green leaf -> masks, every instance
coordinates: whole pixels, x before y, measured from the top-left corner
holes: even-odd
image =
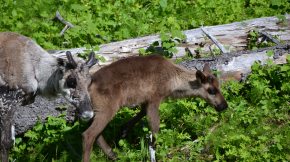
[[[271,0],[271,4],[274,6],[282,6],[283,3],[282,0]]]
[[[122,140],[119,140],[118,144],[121,146],[124,146],[125,144],[124,140],[120,139]]]
[[[272,50],[268,50],[266,53],[268,57],[273,57],[274,55],[274,51]]]
[[[161,40],[162,42],[170,40],[170,35],[163,33],[160,34]]]
[[[287,54],[286,59],[288,64],[289,62],[290,64],[290,54]]]
[[[251,37],[256,37],[257,35],[257,33],[255,31],[251,30],[249,34]]]
[[[32,139],[37,139],[38,135],[37,133],[32,131],[27,131],[29,132],[26,132],[24,136],[29,138]]]
[[[14,8],[12,11],[12,16],[15,17],[17,16],[17,12]]]
[[[160,0],[159,3],[159,4],[163,10],[165,10],[167,6],[167,0]]]
[[[282,72],[286,72],[290,70],[290,66],[285,65],[280,68]]]
[[[43,17],[49,17],[48,13],[45,11],[44,11],[40,13],[40,16]]]
[[[283,148],[281,144],[279,143],[276,144],[276,145],[279,151],[280,149],[280,152]]]

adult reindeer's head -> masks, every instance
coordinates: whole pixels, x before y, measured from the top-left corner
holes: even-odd
[[[201,84],[201,86],[199,90],[199,96],[207,101],[214,106],[217,111],[221,111],[227,108],[228,107],[227,103],[222,94],[219,88],[219,83],[217,79],[211,72],[209,65],[207,63],[204,65],[203,72],[197,69],[196,76],[197,81]]]
[[[63,77],[59,82],[60,88],[62,91],[63,96],[71,103],[76,107],[80,117],[83,120],[88,120],[92,118],[94,114],[92,108],[90,98],[88,91],[88,87],[91,82],[91,77],[89,73],[89,68],[96,64],[99,60],[96,60],[94,52],[91,52],[87,61],[85,63],[82,59],[73,58],[70,52],[66,52],[67,60],[66,62],[59,62],[60,66],[64,67],[63,68]]]

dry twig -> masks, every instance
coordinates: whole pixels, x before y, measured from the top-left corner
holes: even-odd
[[[55,19],[56,19],[63,23],[64,25],[65,23],[65,26],[60,33],[60,36],[64,35],[65,31],[69,29],[70,28],[74,27],[75,26],[71,23],[65,20],[64,19],[60,14],[59,11],[56,11],[56,14]]]

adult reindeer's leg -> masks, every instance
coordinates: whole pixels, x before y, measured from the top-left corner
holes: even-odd
[[[97,142],[98,144],[107,155],[108,156],[111,158],[114,158],[109,156],[113,154],[111,153],[110,153],[112,149],[110,147],[106,142],[101,134],[101,133],[106,126],[112,118],[115,113],[116,112],[112,112],[113,109],[108,108],[106,109],[101,111],[97,111],[94,118],[92,123],[88,129],[82,134],[83,138],[83,162],[89,162],[90,158],[90,154],[92,150],[93,144],[97,136]]]
[[[136,123],[142,119],[146,114],[146,112],[147,102],[146,104],[142,104],[141,107],[141,111],[131,119],[125,124],[122,126],[120,136],[119,134],[119,138],[125,138],[128,134],[128,132],[130,132]]]
[[[1,140],[0,142],[1,160],[3,162],[8,162],[9,156],[9,151],[12,146],[14,136],[12,131],[15,131],[12,129],[13,125],[13,117],[15,110],[16,109],[12,108],[9,110],[5,114],[1,114],[0,125],[0,136]],[[0,107],[1,109],[3,108],[1,107]]]
[[[12,146],[13,141],[15,137],[14,136],[14,129],[13,123],[14,125],[13,117],[16,110],[16,105],[17,105],[21,102],[23,98],[23,94],[21,90],[10,90],[9,87],[4,86],[0,86],[0,143],[1,161],[4,162],[8,162],[9,155],[9,151]]]
[[[148,119],[149,126],[151,130],[152,134],[150,135],[149,144],[149,150],[151,162],[156,162],[155,153],[155,134],[158,133],[159,129],[160,122],[159,111],[159,107],[161,100],[158,100],[154,101],[150,103],[151,102],[149,102],[146,110]]]

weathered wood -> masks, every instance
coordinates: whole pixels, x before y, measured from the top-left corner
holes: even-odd
[[[64,35],[65,31],[69,29],[70,28],[74,27],[75,26],[71,23],[65,20],[64,19],[60,14],[59,11],[56,11],[55,19],[56,19],[63,23],[64,25],[65,23],[65,26],[60,33],[60,36]]]
[[[227,51],[222,44],[211,34],[204,28],[202,26],[201,29],[205,34],[205,35],[211,39],[216,46],[220,49],[222,53],[228,53],[228,49]]]
[[[190,68],[195,68],[202,69],[204,62],[209,62],[212,68],[221,71],[221,80],[235,79],[239,80],[242,79],[242,75],[249,73],[250,67],[254,61],[260,61],[264,63],[267,59],[273,59],[275,63],[286,63],[286,54],[290,54],[289,45],[285,44],[290,42],[290,15],[286,15],[287,26],[280,25],[279,20],[275,17],[260,18],[242,22],[238,22],[230,24],[206,27],[207,31],[211,33],[219,42],[221,42],[230,53],[225,54],[214,58],[206,58],[196,59],[189,61],[182,62],[181,65]],[[14,119],[16,123],[16,130],[17,134],[21,134],[32,128],[38,119],[44,121],[48,115],[58,116],[62,111],[55,109],[60,105],[66,104],[66,101],[62,98],[51,101],[38,97],[34,104],[24,107],[19,107],[16,112]],[[146,48],[155,41],[160,41],[159,35],[153,35],[144,37],[132,39],[101,45],[100,49],[97,53],[106,58],[106,62],[95,66],[92,72],[105,65],[109,64],[118,59],[134,55],[138,55],[138,50],[142,48]],[[261,49],[254,51],[243,51],[247,45],[247,37],[249,30],[257,29],[259,31],[264,31],[273,36],[277,36],[284,45],[278,45],[278,46]],[[209,47],[214,46],[211,40],[209,40],[200,29],[197,29],[183,31],[187,38],[185,43],[177,47],[178,52],[174,58],[183,56],[186,54],[185,49],[188,48],[191,52],[198,48],[200,43],[206,43],[203,50],[209,52]],[[69,105],[67,118],[71,121],[74,120],[74,108]],[[74,54],[84,52],[85,48],[76,48],[74,49],[68,49]],[[57,56],[60,57],[68,50],[60,50],[50,52]],[[270,50],[273,50],[275,54],[273,57],[267,57],[266,52]]]
[[[231,52],[245,50],[247,46],[247,39],[249,31],[254,30],[262,31],[266,32],[270,35],[278,37],[281,42],[290,43],[290,14],[285,14],[287,25],[282,25],[277,17],[270,17],[260,18],[227,24],[223,25],[211,26],[207,26],[206,29],[213,36],[224,46],[227,51]],[[100,45],[100,50],[95,52],[100,55],[104,57],[107,61],[99,64],[102,65],[107,65],[116,60],[126,57],[134,55],[138,55],[139,49],[144,48],[148,48],[152,43],[156,41],[160,41],[159,35],[153,35],[137,38],[132,39]],[[186,36],[186,43],[181,44],[177,47],[178,51],[175,55],[174,58],[182,57],[186,55],[185,48],[188,48],[191,52],[197,49],[201,43],[206,43],[202,51],[209,52],[209,47],[211,46],[215,47],[214,43],[210,40],[207,37],[202,31],[201,28],[196,28],[198,29],[187,30],[183,32]],[[73,49],[69,49],[73,54],[78,53],[83,53],[86,48],[77,48]],[[64,53],[65,50],[61,50],[57,51],[52,51],[53,55],[61,57]]]
[[[197,68],[201,70],[205,62],[209,63],[212,69],[219,71],[221,80],[240,80],[251,72],[251,67],[253,63],[257,61],[261,62],[261,64],[265,64],[269,60],[273,60],[274,63],[278,64],[282,64],[286,63],[286,58],[290,53],[290,44],[280,45],[272,47],[263,48],[251,51],[242,51],[238,52],[228,53],[212,58],[200,59],[196,59],[182,62],[181,65],[189,69]],[[269,51],[273,51],[274,55],[272,56],[268,56],[267,53]]]

